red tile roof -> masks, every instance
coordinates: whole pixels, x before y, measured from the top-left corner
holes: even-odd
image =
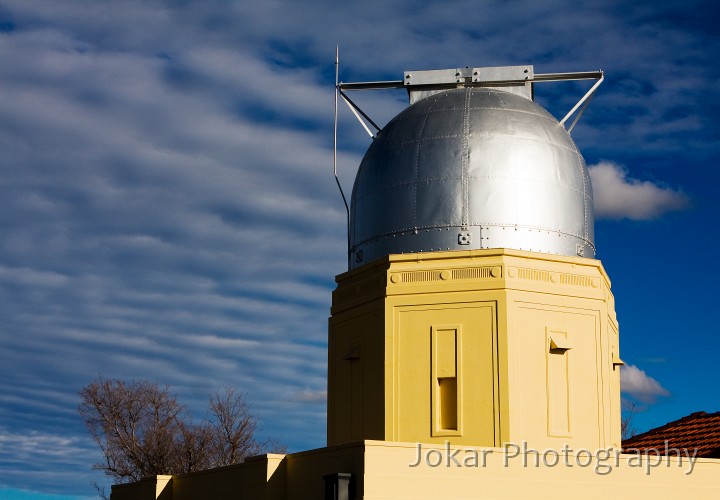
[[[622,442],[623,451],[634,449],[644,450],[651,448],[657,449],[660,454],[664,454],[666,440],[668,448],[687,449],[691,450],[697,448],[697,457],[720,458],[720,412],[711,413],[701,412],[696,412],[677,420],[666,424],[662,426],[632,437]]]

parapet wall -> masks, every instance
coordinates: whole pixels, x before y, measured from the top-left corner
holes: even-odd
[[[692,450],[659,450],[659,454],[670,451],[670,457],[651,452],[638,455],[620,453],[612,449],[593,450],[564,448],[556,449],[534,449],[525,443],[509,443],[499,448],[441,446],[429,444],[363,441],[287,455],[265,455],[251,458],[243,464],[200,472],[173,476],[160,476],[130,484],[113,486],[111,500],[187,500],[191,499],[226,500],[315,500],[327,498],[324,477],[331,474],[351,473],[353,482],[350,499],[365,500],[413,499],[420,500],[461,498],[466,499],[514,499],[545,498],[562,499],[651,498],[655,500],[680,498],[713,499],[720,498],[720,460],[695,458]]]

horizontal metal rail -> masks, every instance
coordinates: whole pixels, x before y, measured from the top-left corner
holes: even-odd
[[[404,86],[402,79],[397,81],[388,81],[366,82],[355,82],[351,83],[341,82],[338,84],[340,90],[369,90],[384,89],[403,88]]]
[[[587,72],[554,73],[535,74],[533,80],[534,81],[552,81],[575,80],[602,79],[604,74],[602,70]]]
[[[450,89],[467,86],[475,86],[479,87],[488,86],[507,85],[531,82],[549,82],[575,80],[603,79],[603,71],[599,71],[560,73],[555,73],[535,74],[532,78],[522,79],[501,80],[477,82],[456,82],[422,85],[406,85],[403,80],[368,82],[353,82],[349,83],[343,82],[338,82],[338,88],[343,91],[391,89],[400,88],[407,88],[411,87],[417,90],[428,89]]]

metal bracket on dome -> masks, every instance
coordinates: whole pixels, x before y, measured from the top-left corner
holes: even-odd
[[[410,104],[413,104],[425,98],[451,88],[460,88],[470,86],[480,86],[486,88],[493,88],[517,94],[532,101],[532,82],[534,71],[532,64],[522,66],[488,67],[471,67],[441,70],[405,71],[403,81],[409,95]]]
[[[409,94],[410,105],[430,95],[447,90],[466,87],[498,88],[520,94],[527,98],[533,99],[533,87],[534,83],[580,80],[598,80],[560,122],[564,127],[566,121],[578,112],[568,129],[568,134],[574,128],[598,87],[604,80],[604,74],[602,70],[586,72],[552,73],[538,74],[533,72],[533,65],[522,66],[458,68],[454,69],[419,71],[405,71],[403,80],[391,81],[361,82],[348,83],[336,81],[336,91],[341,94],[370,135],[374,137],[366,125],[358,116],[358,112],[379,131],[382,130],[347,97],[346,91],[391,89],[406,88]]]
[[[568,129],[566,130],[570,133],[586,108],[590,101],[596,90],[604,80],[604,75],[602,71],[599,71],[599,79],[567,114],[559,123],[564,126],[566,120],[570,117],[577,111],[578,111],[577,115]]]
[[[346,103],[357,119],[372,139],[375,139],[376,135],[371,131],[365,122],[362,118],[363,118],[368,122],[379,132],[381,129],[373,120],[356,105],[339,87],[337,91]]]

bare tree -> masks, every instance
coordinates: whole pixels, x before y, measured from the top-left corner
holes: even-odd
[[[622,402],[624,413],[621,422],[621,439],[624,440],[631,438],[637,434],[637,429],[632,424],[637,405],[634,401],[623,399]]]
[[[210,424],[206,422],[197,424],[181,422],[179,430],[180,434],[180,439],[178,440],[176,454],[177,452],[178,466],[177,471],[182,473],[208,469],[217,465],[214,459],[213,444],[215,438],[213,430]]]
[[[192,422],[188,412],[166,388],[147,381],[126,382],[100,378],[80,390],[81,400],[79,411],[92,437],[103,452],[104,461],[94,465],[93,469],[100,470],[118,482],[132,482],[148,476],[189,472],[242,462],[246,457],[261,453],[268,447],[255,439],[257,420],[249,412],[245,394],[230,389],[216,393],[210,401],[210,420],[197,423]],[[270,442],[277,449],[276,442]]]
[[[241,462],[243,457],[254,455],[260,453],[261,445],[253,438],[257,424],[256,420],[250,416],[245,396],[237,393],[234,389],[226,388],[222,394],[219,390],[209,404],[215,421],[213,425],[215,442],[215,454],[219,461],[218,465],[228,465]]]

